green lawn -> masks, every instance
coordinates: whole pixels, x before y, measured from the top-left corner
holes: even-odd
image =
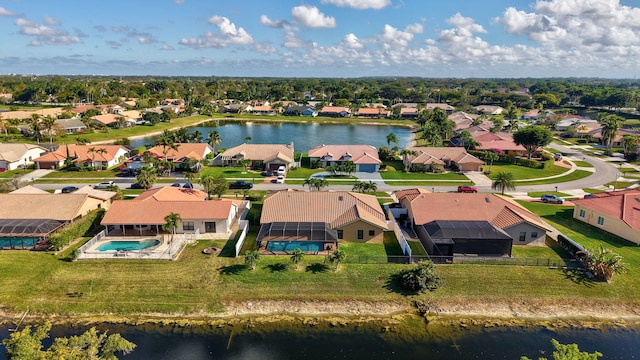
[[[92,171],[54,171],[41,178],[44,179],[80,179],[84,178],[97,179],[115,179],[119,173],[119,171],[117,167],[108,170]]]
[[[586,188],[582,190],[584,191],[591,194],[596,194],[605,192],[605,190],[595,189]]]
[[[536,180],[530,180],[518,181],[517,184],[518,186],[533,185],[537,185],[554,184],[572,181],[584,178],[589,176],[594,173],[589,171],[583,170],[577,170],[569,174],[559,177],[550,179]]]
[[[623,189],[631,186],[637,183],[633,182],[621,181],[613,181],[615,182],[610,182],[606,184],[603,184],[604,186],[613,188],[614,190]]]
[[[513,173],[514,179],[519,180],[535,179],[558,175],[568,171],[569,169],[564,167],[553,165],[555,166],[546,167],[542,169],[537,169],[511,164],[494,164],[491,168],[491,174],[487,175],[494,181],[499,172],[504,172]],[[487,166],[485,166],[486,171]]]
[[[314,174],[320,172],[324,171],[324,169],[320,168],[315,169],[311,169],[303,167],[298,167],[294,169],[287,171],[287,172],[286,176],[290,178],[299,178],[306,179],[310,177]]]
[[[261,175],[261,172],[247,169],[240,167],[210,167],[206,166],[208,167],[204,167],[201,173],[203,175],[210,175],[217,176],[221,175],[228,179],[238,178],[245,179],[256,179],[258,183],[263,181],[265,177]],[[198,175],[199,178],[202,175]]]
[[[593,165],[585,161],[577,160],[572,162],[579,167],[593,167]]]
[[[570,195],[565,193],[553,191],[549,191],[547,192],[531,192],[527,194],[529,196],[534,198],[538,198],[545,194],[549,194],[554,195],[561,197],[568,197],[572,195]]]
[[[640,171],[636,170],[635,168],[631,168],[623,167],[624,168],[619,168],[618,171],[624,174],[631,174],[640,173]]]
[[[13,177],[14,176],[23,176],[28,174],[34,171],[30,169],[26,170],[18,169],[16,170],[12,170],[1,172],[0,173],[0,179],[4,179]]]

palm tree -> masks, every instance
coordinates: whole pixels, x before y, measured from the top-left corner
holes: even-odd
[[[29,128],[33,133],[36,140],[39,144],[42,134],[42,125],[38,114],[32,114],[30,119],[29,122]]]
[[[352,173],[356,172],[356,165],[350,160],[346,160],[348,161],[343,162],[340,166],[341,171],[347,174],[347,175],[351,175]]]
[[[137,170],[136,177],[136,181],[145,189],[150,189],[153,185],[156,179],[157,173],[156,169],[150,165],[146,165]]]
[[[377,183],[374,182],[370,180],[369,182],[365,184],[365,191],[370,191],[375,193],[376,192],[378,187],[377,188]]]
[[[626,265],[623,263],[623,259],[621,256],[614,253],[609,249],[605,249],[601,245],[599,249],[593,250],[588,250],[580,254],[584,261],[588,270],[593,274],[596,279],[603,281],[610,282],[610,281],[614,274],[620,274],[627,271]]]
[[[108,152],[105,148],[99,148],[94,150],[94,153],[102,155]],[[93,160],[94,162],[94,166],[95,164],[95,159]]]
[[[338,249],[329,255],[329,261],[335,265],[335,270],[337,271],[341,262],[346,258],[346,255],[343,250]]]
[[[407,172],[408,172],[410,163],[408,160],[408,156],[415,156],[417,155],[417,151],[412,150],[404,148],[400,153],[400,154],[402,157],[404,167],[404,171]]]
[[[355,191],[364,193],[366,184],[363,182],[356,180],[352,188],[352,191]]]
[[[489,161],[490,163],[488,173],[491,173],[492,169],[492,166],[494,161],[499,159],[499,155],[495,152],[490,150],[488,151],[483,151],[481,154],[481,159],[485,161]]]
[[[297,270],[299,269],[299,265],[302,261],[304,257],[304,252],[299,248],[295,248],[292,253],[291,258],[290,256],[291,261],[295,264],[295,269]]]
[[[328,182],[326,179],[320,178],[315,178],[311,177],[304,180],[306,181],[303,184],[303,188],[305,185],[309,186],[309,189],[314,188],[318,191],[319,191],[323,188],[328,186]]]
[[[96,148],[94,147],[90,147],[89,149],[88,147],[87,153],[90,154],[91,158],[91,167],[95,167],[95,156]]]
[[[40,122],[41,127],[42,131],[49,135],[50,139],[50,143],[52,143],[53,138],[55,134],[54,128],[55,126],[55,121],[56,119],[50,116],[45,116]]]
[[[494,181],[491,186],[492,189],[501,191],[501,194],[504,195],[505,190],[515,190],[516,188],[514,177],[512,173],[503,171],[496,174]]]
[[[216,146],[219,146],[222,140],[221,136],[218,131],[214,130],[209,132],[207,138],[207,142],[213,149],[214,155]]]
[[[625,134],[622,138],[622,143],[624,155],[625,159],[630,160],[637,156],[639,139],[638,140],[638,136],[629,134]]]
[[[261,256],[260,252],[257,250],[253,250],[248,252],[245,254],[245,264],[249,265],[251,268],[251,270],[255,270],[256,267],[259,260],[260,260]]]
[[[1,112],[0,115],[0,129],[1,127],[4,131],[6,137],[8,134],[8,120],[3,118]]]
[[[176,229],[177,226],[182,220],[179,214],[172,212],[164,218],[165,222],[162,226],[163,230],[171,232],[170,241],[170,243],[172,243]]]
[[[248,143],[250,143],[252,141],[252,137],[250,136],[246,136],[245,138],[245,142]]]
[[[194,143],[198,143],[202,142],[203,136],[203,135],[200,131],[196,130],[191,134],[191,138]]]
[[[207,198],[210,199],[210,195],[212,190],[215,185],[215,178],[210,174],[205,174],[203,173],[199,179],[199,183],[204,187],[205,191],[207,194]]]
[[[606,145],[609,152],[610,152],[614,141],[618,131],[624,119],[617,115],[612,114],[605,117],[601,122],[602,127],[601,132],[603,145]]]
[[[187,181],[187,182],[191,187],[192,185],[192,183],[196,176],[197,175],[193,172],[189,171],[185,171],[183,172],[183,176]]]
[[[126,121],[126,119],[124,117],[120,116],[116,118],[117,127],[120,129],[124,128]]]
[[[389,147],[392,146],[389,144],[393,143],[398,144],[398,139],[395,133],[390,133],[386,136],[386,140]]]

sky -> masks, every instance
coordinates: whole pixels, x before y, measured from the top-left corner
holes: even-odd
[[[92,0],[0,0],[0,74],[125,75],[277,77],[332,77],[411,76],[441,78],[596,77],[601,78],[635,78],[640,75],[640,0],[304,0]]]

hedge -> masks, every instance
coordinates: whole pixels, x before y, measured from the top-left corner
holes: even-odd
[[[100,223],[104,215],[105,211],[104,209],[97,209],[91,211],[79,220],[67,224],[50,237],[51,249],[57,251],[61,249],[77,238],[85,236],[90,236],[97,232],[100,227]]]

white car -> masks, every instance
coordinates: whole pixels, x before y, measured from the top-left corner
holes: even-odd
[[[286,181],[285,180],[284,176],[280,175],[276,177],[276,183],[281,184],[282,184]]]
[[[93,186],[95,190],[96,189],[108,189],[115,184],[114,183],[113,181],[104,181]]]
[[[284,176],[286,171],[286,170],[285,166],[280,166],[277,170],[277,175]]]

